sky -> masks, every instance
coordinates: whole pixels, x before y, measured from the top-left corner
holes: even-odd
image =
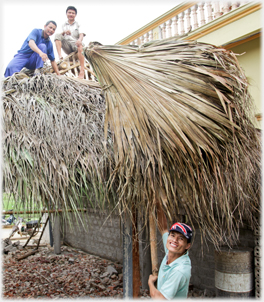
[[[44,28],[45,23],[49,20],[54,20],[58,25],[56,32],[60,32],[62,24],[67,20],[66,15],[66,9],[69,5],[77,7],[77,15],[76,19],[84,29],[86,36],[83,41],[87,46],[90,41],[97,41],[105,45],[112,45],[124,38],[161,15],[165,13],[183,1],[163,0],[81,0],[76,1],[48,0],[44,1],[36,0],[27,0],[23,1],[19,0],[2,0],[0,6],[1,21],[0,42],[1,57],[0,66],[0,77],[2,78],[6,67],[20,48],[28,35],[35,28]],[[59,59],[54,43],[54,48],[55,60]],[[55,33],[50,39],[54,42]]]

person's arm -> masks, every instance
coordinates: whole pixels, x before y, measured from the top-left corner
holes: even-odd
[[[70,35],[71,33],[67,28],[65,23],[64,23],[61,28],[62,28],[62,33],[61,33],[64,37],[65,34]]]
[[[156,205],[157,209],[157,216],[158,224],[158,228],[161,234],[162,235],[168,232],[167,221],[167,219],[164,212],[162,205],[160,201],[157,201]]]
[[[79,36],[79,39],[75,42],[77,46],[78,47],[83,44],[82,43],[82,42],[84,35],[82,32]]]
[[[52,61],[51,60],[51,64],[53,68],[53,69],[57,75],[60,75],[58,67],[55,61],[56,60]]]
[[[151,275],[150,274],[148,282],[150,293],[151,298],[156,299],[163,299],[167,300],[166,299],[155,286],[154,284],[158,277],[159,276],[155,276]]]
[[[63,32],[62,33],[63,37],[65,35],[71,35],[71,31],[69,30],[67,30]]]
[[[47,54],[43,53],[37,46],[34,40],[30,40],[28,43],[29,47],[41,57],[44,62],[48,59],[48,58]]]

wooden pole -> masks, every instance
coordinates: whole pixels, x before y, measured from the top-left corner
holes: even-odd
[[[33,214],[50,213],[55,213],[66,212],[64,211],[68,212],[81,211],[85,212],[89,209],[78,209],[74,210],[70,209],[66,210],[58,209],[56,210],[50,210],[34,211],[2,211],[2,215],[19,214]]]
[[[152,273],[154,276],[158,275],[158,264],[157,245],[157,239],[156,226],[152,211],[151,212],[151,208],[149,211],[149,220],[150,238],[150,245],[151,257],[152,269]]]
[[[53,231],[54,249],[55,254],[61,254],[61,245],[60,222],[60,216],[57,212],[55,215],[54,213],[53,226],[52,231]]]
[[[37,250],[40,244],[41,239],[43,235],[47,224],[49,220],[49,216],[48,216],[45,223],[44,228],[43,226],[42,232],[38,241],[37,248]]]
[[[38,249],[34,249],[34,250],[27,253],[22,256],[17,258],[18,261],[26,258],[31,255],[34,255],[37,251],[38,253]]]
[[[133,272],[132,274],[133,269],[132,258],[133,258],[132,253],[132,224],[131,219],[128,214],[127,212],[123,212],[123,225],[122,223],[123,231],[123,283],[123,295],[124,299],[129,299],[133,298]]]
[[[133,212],[132,232],[132,243],[133,271],[133,298],[139,298],[140,294],[140,287],[141,283],[140,278],[140,271],[139,252],[139,244],[137,228],[137,211],[134,205],[132,210]]]
[[[23,248],[25,248],[30,240],[33,236],[33,234],[34,234],[37,227],[39,227],[43,214],[42,212],[41,218],[40,216],[37,226],[36,224],[30,236],[24,245]]]

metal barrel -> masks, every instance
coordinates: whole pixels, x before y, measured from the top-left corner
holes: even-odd
[[[254,293],[253,258],[253,249],[243,247],[231,249],[227,247],[221,247],[219,251],[215,249],[215,279],[216,297],[232,297],[237,298],[248,297],[252,297]]]

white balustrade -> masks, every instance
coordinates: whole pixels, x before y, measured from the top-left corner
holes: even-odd
[[[242,5],[246,4],[251,1],[204,1],[196,4],[182,12],[174,16],[170,19],[159,25],[161,33],[159,37],[163,39],[179,35],[183,35],[191,30],[195,30],[204,25],[215,20],[223,15],[228,13],[238,8]],[[140,45],[157,38],[157,33],[155,33],[155,38],[153,30],[150,31],[143,34],[143,35],[129,44],[136,45]]]
[[[153,39],[153,31],[152,29],[149,33],[149,41],[152,41]]]
[[[176,17],[173,17],[173,24],[174,36],[178,35],[178,16],[174,16]]]
[[[191,11],[192,10],[188,9],[185,11],[186,21],[186,28],[187,32],[189,32],[191,28]]]
[[[168,33],[167,37],[170,38],[168,37],[172,37],[172,25],[171,27],[172,23],[172,19],[171,18],[168,22],[167,27],[167,33]]]
[[[231,9],[232,10],[233,10],[239,7],[239,3],[238,2],[234,2],[233,4],[232,2]]]
[[[204,25],[206,20],[205,19],[204,8],[204,4],[206,3],[202,2],[198,4],[199,8],[200,18],[200,22],[201,26]]]
[[[208,22],[212,21],[213,19],[212,9],[212,5],[211,2],[207,2],[206,4],[207,10],[207,18]]]
[[[221,16],[222,14],[220,10],[220,5],[218,1],[214,2],[213,1],[214,13],[214,17],[215,19]]]
[[[192,13],[193,25],[193,30],[197,29],[199,25],[198,22],[197,14],[197,10],[198,6],[196,5],[194,5],[191,9]]]
[[[147,32],[146,35],[145,41],[148,42],[149,40],[149,32]]]
[[[229,2],[224,2],[223,8],[223,12],[224,14],[229,12],[230,10],[229,6]]]
[[[165,39],[166,37],[166,23],[167,22],[163,23],[162,30],[162,38]]]
[[[180,33],[181,35],[185,33],[184,26],[184,12],[182,12],[179,16],[179,21],[180,29]]]

